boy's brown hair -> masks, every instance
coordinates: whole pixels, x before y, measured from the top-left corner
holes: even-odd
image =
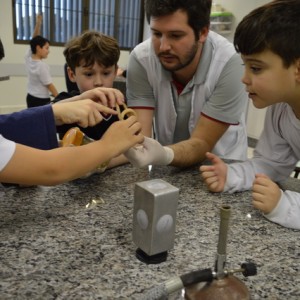
[[[75,72],[75,68],[79,66],[84,63],[83,67],[88,67],[93,66],[95,62],[105,67],[117,66],[118,61],[120,56],[120,49],[117,40],[112,37],[106,35],[96,31],[89,31],[91,30],[85,32],[79,36],[74,38],[67,42],[65,49],[63,53],[66,59],[67,64],[73,72]]]

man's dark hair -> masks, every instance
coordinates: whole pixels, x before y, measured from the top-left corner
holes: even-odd
[[[167,15],[172,14],[178,10],[181,10],[187,13],[189,26],[193,29],[196,38],[198,39],[199,32],[205,27],[209,27],[210,23],[210,17],[212,1],[210,0],[145,0],[145,9],[148,22],[150,23],[150,17],[158,17]]]
[[[39,46],[42,48],[45,44],[49,43],[50,44],[49,40],[39,35],[36,36],[30,40],[30,45],[32,53],[34,54],[36,53],[36,49],[38,45]]]
[[[285,67],[288,67],[300,57],[300,44],[299,40],[300,36],[300,25],[299,21],[300,11],[300,0],[275,0],[254,10],[244,17],[237,27],[234,36],[234,44],[236,51],[244,55],[249,55],[259,53],[265,50],[269,50],[278,55],[282,58]]]

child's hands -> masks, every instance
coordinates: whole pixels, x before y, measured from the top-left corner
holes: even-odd
[[[202,174],[201,175],[209,190],[213,192],[223,192],[226,181],[227,173],[227,165],[217,156],[207,151],[206,156],[210,161],[211,161],[213,165],[202,165],[199,169]]]
[[[121,106],[124,102],[124,96],[120,90],[112,88],[99,87],[91,90],[86,91],[79,95],[72,98],[69,98],[70,101],[75,100],[92,99],[92,100],[108,107],[112,108],[116,107],[116,103],[120,104]]]
[[[76,123],[80,126],[84,128],[90,126],[94,126],[103,120],[101,113],[106,114],[112,114],[116,115],[117,113],[116,111],[101,104],[88,99],[85,100],[69,102],[59,102],[52,105],[56,125],[69,124]]]
[[[137,120],[136,116],[130,116],[129,118],[121,121],[114,122],[108,129],[103,136],[101,140],[105,140],[107,147],[111,147],[111,153],[114,153],[114,157],[119,155],[137,144],[143,143],[145,137],[141,133],[142,126]]]
[[[252,194],[253,198],[253,202],[252,202],[254,207],[260,210],[264,213],[269,213],[275,208],[279,201],[281,196],[281,192],[280,189],[277,184],[270,179],[270,178],[263,174],[256,174],[256,177],[253,183],[253,189]]]

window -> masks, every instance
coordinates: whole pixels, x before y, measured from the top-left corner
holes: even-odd
[[[14,39],[15,43],[28,43],[31,38],[34,29],[37,13],[43,13],[43,22],[41,31],[41,35],[49,39],[52,45],[63,45],[72,37],[80,34],[85,30],[90,29],[97,30],[105,34],[115,37],[118,41],[121,49],[131,49],[136,45],[142,41],[144,17],[144,13],[143,0],[12,0],[13,6],[14,34]]]

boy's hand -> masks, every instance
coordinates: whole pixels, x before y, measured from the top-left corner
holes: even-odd
[[[253,198],[253,202],[252,202],[254,207],[260,210],[264,213],[269,213],[275,208],[279,201],[281,197],[281,193],[280,189],[277,184],[270,179],[270,178],[263,174],[256,174],[256,177],[253,183],[253,189],[252,194]]]
[[[120,121],[114,122],[107,130],[101,139],[102,140],[106,140],[107,147],[111,147],[111,153],[114,153],[115,157],[121,154],[130,148],[134,146],[143,142],[145,137],[141,133],[142,125],[137,120],[136,116],[130,116],[128,119]]]
[[[112,108],[116,107],[116,103],[120,104],[121,105],[125,102],[123,93],[117,89],[112,88],[98,87],[100,88],[95,88],[91,90],[86,91],[79,95],[68,99],[70,101],[88,99],[92,99],[92,100],[108,107]]]
[[[102,113],[106,115],[108,114],[112,114],[116,115],[118,113],[116,111],[101,104],[88,99],[85,100],[69,102],[59,102],[52,105],[56,125],[69,124],[76,123],[80,126],[84,128],[90,126],[94,126],[103,120],[103,116],[100,114]]]
[[[227,165],[217,156],[207,151],[206,156],[212,163],[212,165],[202,165],[199,169],[202,174],[201,175],[209,190],[213,192],[223,192],[226,181],[227,175]]]

